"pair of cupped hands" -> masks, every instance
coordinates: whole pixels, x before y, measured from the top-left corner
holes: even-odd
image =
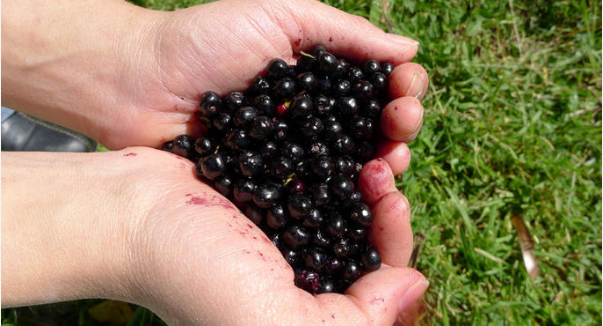
[[[86,65],[87,77],[64,76],[64,92],[52,92],[47,99],[63,109],[57,111],[35,109],[35,93],[3,86],[3,96],[17,108],[90,135],[115,152],[85,154],[3,153],[2,271],[3,307],[94,297],[103,297],[133,302],[149,308],[170,324],[307,325],[319,324],[376,325],[413,322],[415,303],[430,284],[419,272],[407,267],[413,243],[408,200],[395,187],[394,175],[405,172],[411,157],[407,144],[416,137],[422,125],[423,109],[419,101],[428,89],[428,77],[423,67],[410,62],[420,46],[415,40],[383,32],[368,21],[314,1],[248,1],[222,1],[171,12],[150,11],[124,3],[88,4],[90,12],[111,11],[105,17],[118,33],[111,51],[100,53],[81,51],[73,59],[73,65]],[[383,267],[355,282],[345,293],[312,295],[294,286],[293,271],[265,235],[224,198],[194,176],[194,163],[155,148],[181,134],[200,135],[199,123],[194,121],[200,94],[211,89],[219,93],[245,89],[255,74],[273,58],[281,58],[293,64],[299,51],[308,50],[315,44],[325,44],[329,51],[357,63],[369,58],[391,61],[396,67],[390,77],[389,93],[393,99],[384,109],[381,129],[385,139],[378,145],[377,158],[364,165],[357,186],[374,213],[369,239],[382,255]],[[22,245],[29,253],[13,260]],[[17,216],[22,208],[29,207],[28,216]],[[28,232],[18,226],[26,219]],[[21,271],[38,269],[33,275]]]

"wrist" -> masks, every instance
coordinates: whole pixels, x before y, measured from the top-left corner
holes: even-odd
[[[68,0],[54,0],[50,2],[26,1],[13,1],[3,5],[2,18],[2,28],[8,33],[3,33],[2,48],[2,95],[3,105],[79,131],[103,143],[112,134],[106,130],[114,127],[115,121],[129,123],[119,115],[131,105],[122,93],[134,81],[123,78],[138,68],[142,69],[146,59],[141,50],[142,42],[147,42],[144,33],[150,33],[160,13],[140,8],[123,1],[83,2]]]
[[[2,153],[2,167],[3,171],[2,192],[2,306],[19,306],[94,297],[129,298],[132,268],[129,258],[129,240],[131,220],[136,219],[131,201],[134,185],[127,183],[127,168],[114,167],[116,156],[121,152],[96,154]],[[105,166],[114,165],[109,171]]]

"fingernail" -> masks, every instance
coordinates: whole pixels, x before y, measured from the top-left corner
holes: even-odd
[[[430,282],[423,278],[410,287],[406,292],[401,299],[399,303],[399,313],[403,312],[422,296],[429,286]]]
[[[419,46],[420,43],[417,41],[413,39],[395,34],[387,33],[388,37],[393,41],[397,43],[403,44],[409,46]]]
[[[405,94],[405,96],[412,96],[418,99],[419,99],[423,92],[423,75],[419,72],[414,72],[412,77],[411,82]]]

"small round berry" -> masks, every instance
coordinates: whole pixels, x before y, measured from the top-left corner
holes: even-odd
[[[323,136],[326,141],[331,142],[339,140],[342,136],[343,132],[343,128],[341,124],[337,121],[331,121],[326,123],[325,128],[323,134]]]
[[[288,67],[287,63],[283,60],[278,58],[275,58],[270,61],[266,68],[266,73],[267,77],[273,80],[281,79],[282,78],[288,75]]]
[[[367,229],[368,228],[362,227],[359,227],[351,229],[348,232],[348,236],[353,239],[357,241],[365,240],[366,239],[368,234]]]
[[[372,99],[374,95],[374,90],[373,85],[369,82],[364,80],[358,82],[354,84],[353,91],[354,89],[354,95],[361,99],[362,100],[366,101]]]
[[[301,131],[303,135],[310,139],[316,139],[318,136],[322,131],[324,127],[321,119],[320,119],[316,117],[310,117],[306,119],[305,120],[303,124],[300,128]]]
[[[306,192],[306,188],[305,184],[302,180],[296,179],[298,180],[293,180],[287,185],[291,194],[303,194]]]
[[[244,214],[247,218],[251,220],[254,224],[259,226],[263,221],[264,217],[264,210],[258,207],[253,204],[249,204],[245,209]]]
[[[256,140],[262,140],[270,136],[274,129],[273,124],[271,119],[266,116],[258,116],[252,123],[249,135]]]
[[[310,178],[312,174],[310,161],[305,160],[300,161],[295,167],[295,173],[298,178],[305,179]]]
[[[253,103],[254,108],[258,111],[259,114],[261,114],[269,116],[273,116],[276,112],[275,104],[271,97],[270,96],[265,94],[262,94],[255,97]]]
[[[162,144],[161,150],[169,152],[172,152],[173,148],[173,141],[167,141]]]
[[[352,282],[356,281],[361,276],[361,272],[360,265],[357,261],[351,259],[347,261],[346,260],[345,265],[343,271],[343,276],[342,274],[343,279],[347,281]]]
[[[333,246],[333,252],[337,258],[347,258],[350,252],[350,247],[348,243],[345,239],[340,239],[334,243]]]
[[[349,217],[349,219],[359,224],[364,226],[368,226],[371,224],[372,220],[372,214],[370,208],[365,204],[361,204],[351,209]]]
[[[362,70],[365,76],[369,77],[373,75],[374,73],[379,72],[380,72],[381,68],[379,62],[373,59],[368,59],[370,60],[365,60],[362,64]]]
[[[329,77],[333,80],[337,80],[339,79],[346,78],[349,76],[349,72],[350,66],[348,62],[343,59],[340,59],[335,69],[330,75]]]
[[[312,203],[310,199],[304,195],[300,194],[291,194],[288,199],[288,203],[287,205],[290,216],[295,219],[301,219],[307,216],[310,212],[312,208]]]
[[[233,190],[234,198],[238,201],[243,202],[247,202],[252,200],[254,194],[257,187],[255,182],[251,179],[244,178],[238,181],[235,185]]]
[[[346,96],[349,94],[352,89],[352,86],[349,80],[345,79],[342,79],[335,81],[332,87],[332,90],[335,95],[339,97]]]
[[[320,286],[318,292],[316,293],[333,293],[337,291],[335,284],[332,280],[324,278],[321,278]]]
[[[363,79],[364,79],[364,74],[360,68],[356,67],[352,67],[349,71],[349,77],[350,82],[355,83]]]
[[[228,132],[232,131],[233,120],[231,115],[227,113],[224,112],[219,114],[212,120],[212,124],[215,129],[219,131]]]
[[[248,134],[245,130],[241,130],[237,129],[232,132],[227,138],[227,140],[226,145],[233,149],[238,150],[246,149],[246,148],[250,147],[252,143],[250,138]]]
[[[268,80],[263,76],[259,74],[254,77],[254,78],[251,83],[250,88],[252,93],[257,94],[261,94],[268,93],[270,90],[271,86]]]
[[[373,134],[374,125],[372,119],[361,117],[352,118],[351,127],[353,133],[353,137],[357,139],[368,139],[372,138]]]
[[[204,177],[210,180],[213,180],[222,175],[223,175],[226,170],[226,165],[222,155],[218,154],[213,154],[206,157],[201,160],[201,169]]]
[[[312,189],[311,193],[314,200],[314,202],[317,206],[321,206],[326,204],[329,202],[330,198],[329,190],[328,189],[328,185],[325,183],[321,183],[316,185],[312,188]]]
[[[320,288],[320,277],[318,273],[311,271],[305,270],[302,272],[296,272],[295,278],[294,282],[296,286],[307,291],[311,293],[317,293]]]
[[[294,121],[298,121],[302,120],[311,115],[313,107],[311,98],[304,94],[302,95],[295,96],[288,109],[286,112],[288,118]]]
[[[291,159],[293,163],[297,163],[297,162],[301,161],[304,155],[304,150],[299,144],[288,142],[284,144],[283,149],[283,154]]]
[[[315,157],[323,155],[327,155],[329,154],[329,150],[328,146],[324,143],[320,141],[315,141],[310,144],[310,145],[307,151],[307,152],[310,156]]]
[[[354,185],[352,181],[348,178],[342,175],[335,175],[330,179],[329,183],[329,187],[333,194],[342,200],[346,200],[353,194],[354,190]]]
[[[332,256],[328,258],[328,260],[325,269],[328,274],[333,275],[337,274],[342,270],[344,265],[343,261],[334,256]]]
[[[202,95],[199,106],[199,110],[202,115],[210,118],[214,116],[218,113],[222,106],[222,101],[220,97],[216,92],[208,91]]]
[[[278,81],[275,86],[274,91],[275,95],[279,98],[282,99],[286,99],[292,97],[296,92],[296,85],[294,81],[290,78],[286,77]]]
[[[304,227],[297,225],[293,224],[283,232],[282,237],[283,241],[292,249],[295,249],[301,246],[303,246],[309,243],[312,237],[312,236]]]
[[[275,245],[273,246],[275,246],[280,249],[283,245],[281,242],[280,238],[280,234],[278,233],[273,233],[273,234],[269,236],[270,241]]]
[[[306,72],[300,74],[296,76],[296,83],[298,86],[300,90],[304,90],[308,92],[312,92],[315,90],[316,86],[316,79],[313,73],[311,72]]]
[[[310,51],[310,55],[311,54],[316,57],[317,56],[324,52],[327,52],[327,48],[324,45],[320,44],[315,44]]]
[[[361,206],[363,204],[362,201],[362,197],[361,193],[356,191],[346,200],[343,202],[343,206],[346,208]]]
[[[280,204],[276,204],[266,212],[266,221],[268,226],[273,229],[280,229],[285,226],[287,220],[286,211],[284,207]]]
[[[322,270],[325,267],[328,257],[326,253],[321,247],[315,246],[316,247],[306,248],[302,253],[306,267],[311,268],[318,271]]]
[[[380,63],[381,68],[381,72],[386,76],[389,76],[391,73],[395,68],[395,66],[390,62],[385,61]]]
[[[348,177],[352,175],[354,173],[355,163],[350,157],[344,156],[339,156],[341,157],[337,157],[334,161],[335,167],[335,171],[338,173]]]
[[[378,119],[380,116],[382,111],[382,107],[377,101],[373,100],[371,100],[366,104],[362,106],[361,114],[366,117],[372,119]]]
[[[278,148],[276,144],[277,143],[275,143],[271,141],[268,141],[263,143],[261,149],[260,148],[260,153],[262,157],[265,161],[268,161],[268,159],[272,159],[277,153]]]
[[[216,178],[215,177],[214,184],[214,189],[216,189],[219,193],[225,197],[229,197],[231,195],[233,188],[234,184],[234,180],[230,176],[226,175],[223,175]]]
[[[275,187],[269,184],[259,185],[256,190],[253,196],[253,201],[258,207],[265,208],[269,208],[273,206],[277,203],[280,198],[280,194],[279,190]]]
[[[316,116],[323,117],[330,115],[332,112],[333,107],[330,100],[327,96],[321,95],[317,95],[319,96],[314,97],[313,104],[314,109],[314,113]]]
[[[273,138],[277,141],[283,141],[287,139],[288,137],[288,130],[289,128],[287,122],[283,120],[277,120],[273,123],[274,127]]]
[[[301,263],[301,255],[298,251],[286,248],[282,251],[283,256],[289,265],[293,268],[298,267]],[[280,235],[278,239],[282,239],[282,235]]]
[[[254,121],[258,114],[256,109],[252,107],[246,106],[248,107],[243,107],[236,111],[235,115],[234,116],[234,120],[235,126],[240,127],[246,127],[250,125]]]
[[[345,118],[349,118],[353,116],[358,112],[358,108],[359,106],[355,98],[353,97],[342,97],[344,98],[340,98],[337,102],[337,106],[338,112],[341,116]]]
[[[370,272],[374,271],[380,268],[381,266],[382,261],[380,256],[378,252],[373,248],[369,248],[369,249],[364,251],[360,253],[360,262],[362,263],[362,267],[364,271]]]
[[[340,139],[335,142],[334,147],[337,152],[341,154],[347,155],[353,153],[355,149],[355,143],[351,137],[345,134],[343,134],[340,138]]]
[[[194,148],[194,142],[195,142],[193,138],[187,135],[179,135],[174,139],[173,144],[172,151],[173,153],[182,157],[188,158],[191,154]]]
[[[314,157],[311,164],[313,173],[321,179],[325,179],[329,177],[332,173],[334,169],[334,165],[330,157],[325,155]]]
[[[293,163],[291,159],[287,157],[281,156],[272,161],[270,168],[270,175],[278,179],[283,179],[289,176],[293,171]]]
[[[326,227],[329,234],[334,237],[339,238],[343,237],[347,230],[347,223],[341,215],[337,213],[331,212],[329,217],[326,222],[327,222]]]
[[[303,225],[309,228],[316,228],[320,227],[323,221],[323,218],[321,213],[320,210],[316,209],[312,209],[308,215],[304,218]]]
[[[372,75],[369,81],[372,85],[374,89],[375,94],[380,94],[384,93],[387,89],[388,85],[388,81],[387,76],[382,73],[378,72]]]
[[[297,61],[296,66],[297,72],[299,73],[310,72],[315,70],[318,64],[317,60],[313,57],[311,56],[301,55]]]
[[[313,239],[313,243],[316,245],[323,247],[329,247],[330,245],[330,239],[327,233],[321,229],[319,227],[314,234]]]
[[[212,140],[212,139],[205,137],[200,137],[202,138],[198,138],[195,142],[195,151],[199,154],[203,156],[211,154],[215,148],[214,144]]]
[[[230,92],[230,93],[226,95],[223,101],[223,105],[227,113],[231,113],[235,112],[239,109],[245,105],[245,96],[240,92]]]
[[[329,74],[331,73],[336,69],[338,60],[337,59],[334,55],[327,52],[323,52],[317,58],[319,66],[319,70],[328,75]]]

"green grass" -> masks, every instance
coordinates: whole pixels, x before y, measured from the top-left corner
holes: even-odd
[[[413,229],[427,238],[417,266],[432,283],[427,296],[426,322],[437,324],[539,324],[601,325],[602,192],[601,173],[601,1],[430,1],[387,1],[394,31],[421,40],[421,48],[415,60],[426,68],[431,78],[430,92],[424,100],[425,122],[418,139],[410,145],[413,157],[409,170],[398,179],[398,184],[413,206]],[[535,252],[542,274],[532,282],[524,270],[517,234],[510,220],[511,214],[522,216],[536,240]],[[381,0],[365,1],[324,1],[347,11],[364,16],[385,29],[385,21],[380,13]],[[134,0],[139,5],[165,10],[193,5],[196,1],[182,0]],[[36,308],[3,311],[3,322],[18,324],[15,313]],[[72,309],[82,311],[84,304],[79,302]],[[149,323],[136,321],[132,324],[143,325]]]

